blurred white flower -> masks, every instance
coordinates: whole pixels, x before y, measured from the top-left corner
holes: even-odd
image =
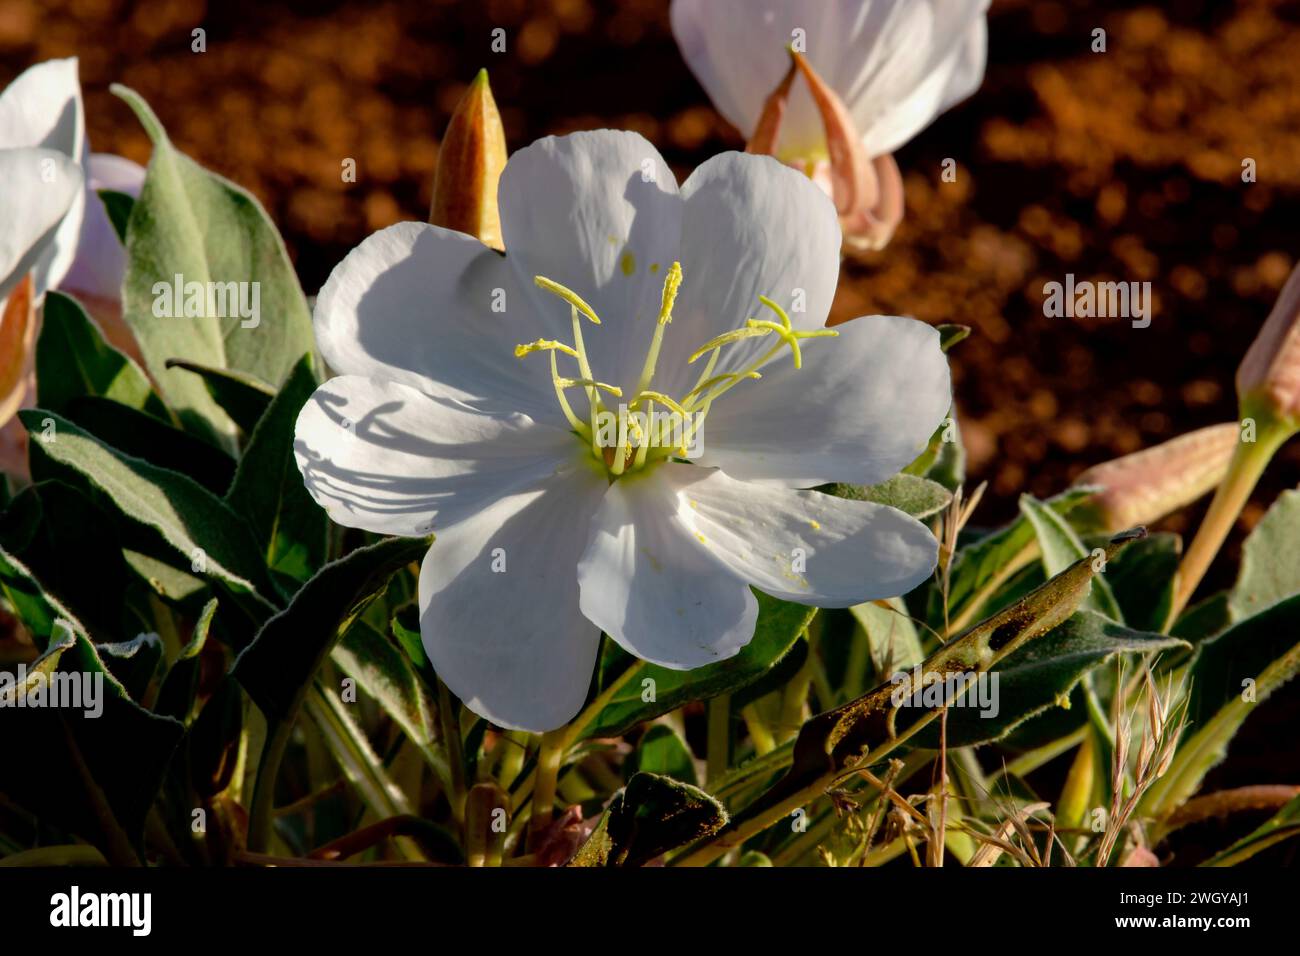
[[[832,481],[874,484],[896,473],[919,453],[951,404],[949,373],[935,330],[913,319],[877,315],[824,329],[837,280],[841,237],[834,208],[810,179],[769,158],[729,152],[707,161],[680,187],[652,145],[637,134],[602,131],[541,140],[509,158],[499,192],[504,256],[466,235],[426,224],[403,223],[373,234],[336,268],[319,295],[314,318],[319,347],[338,376],[319,388],[297,419],[296,456],[308,490],[338,523],[385,534],[437,536],[420,569],[419,597],[422,637],[435,670],[473,711],[505,727],[545,732],[571,720],[586,697],[602,630],[628,652],[668,668],[689,669],[731,657],[752,639],[758,608],[750,586],[786,600],[834,608],[904,593],[925,579],[936,564],[936,540],[923,524],[892,508],[799,490]],[[619,406],[635,411],[669,409],[704,418],[703,452],[692,464],[681,461],[685,437],[646,429],[647,442],[600,433],[599,417]]]
[[[123,157],[88,153],[76,58],[49,60],[28,69],[0,93],[0,427],[0,471],[25,473],[25,430],[10,420],[17,409],[34,401],[33,353],[38,327],[39,307],[48,289],[59,288],[76,296],[100,324],[111,343],[137,355],[133,339],[121,319],[120,292],[127,257],[96,190],[109,189],[137,196],[145,170]]]
[[[720,0],[672,0],[672,28],[687,63],[721,114],[748,138],[750,151],[769,153],[808,173],[833,196],[849,248],[879,248],[887,243],[903,214],[902,181],[892,155],[941,113],[973,93],[982,81],[986,58],[985,0]]]
[[[118,302],[126,262],[125,253],[97,192],[103,188],[138,197],[145,170],[133,161],[111,154],[91,154],[85,134],[83,108],[76,57],[42,62],[20,74],[0,95],[0,151],[38,148],[55,151],[81,167],[75,192],[52,235],[41,234],[41,252],[25,265],[31,270],[38,302],[49,288],[60,288],[78,297]],[[57,206],[60,183],[44,191],[46,197],[23,196],[22,180],[6,177],[0,184],[8,202],[41,202]],[[7,234],[3,241],[13,242],[16,237]]]

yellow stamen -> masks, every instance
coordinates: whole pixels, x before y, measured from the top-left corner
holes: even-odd
[[[761,379],[761,373],[753,371],[742,373],[728,373],[712,377],[699,384],[684,396],[684,401],[688,401],[701,392],[706,390],[723,381],[736,381],[742,379]]]
[[[770,333],[770,329],[747,326],[721,334],[703,345],[688,358],[688,364],[692,364],[706,352],[747,338],[764,336]]]
[[[662,325],[670,323],[672,319],[672,309],[682,281],[682,271],[680,262],[675,261],[671,267],[665,281],[661,298],[661,309],[658,319],[658,324]]]
[[[516,358],[522,358],[531,353],[545,350],[558,351],[578,359],[579,355],[577,350],[563,343],[553,340],[540,339],[530,343],[517,345],[515,349]]]
[[[534,281],[537,286],[561,298],[587,317],[594,323],[598,325],[602,322],[593,309],[576,293],[564,286],[548,278],[539,275],[534,277]]]
[[[556,378],[556,387],[564,389],[581,386],[586,388],[603,390],[617,397],[623,396],[621,388],[586,378]]]

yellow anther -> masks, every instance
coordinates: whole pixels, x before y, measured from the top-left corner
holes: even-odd
[[[683,276],[680,262],[674,261],[666,277],[661,298],[661,309],[658,319],[658,324],[662,325],[670,323],[672,319],[672,309],[682,281]]]
[[[716,348],[747,338],[766,336],[772,329],[760,329],[756,327],[747,326],[747,327],[730,331],[718,336],[706,343],[694,352],[688,359],[688,364],[693,363],[706,353]],[[782,332],[786,331],[773,323],[768,323]]]
[[[553,340],[540,339],[530,343],[517,345],[515,349],[515,356],[521,358],[536,351],[558,351],[575,358],[579,357],[577,350],[563,343]]]
[[[601,324],[601,320],[592,308],[576,293],[561,284],[539,275],[534,277],[534,281],[537,286],[561,298],[587,317],[595,324]]]
[[[727,381],[733,382],[745,379],[761,379],[761,374],[755,370],[744,373],[728,373],[712,377],[702,382],[685,395],[683,400],[686,401],[722,382]]]
[[[635,397],[634,402],[638,402],[644,399],[660,402],[681,416],[686,416],[689,414],[685,408],[675,400],[665,394],[656,391],[648,390],[644,390]]]
[[[596,381],[591,379],[557,378],[555,384],[557,388],[564,389],[580,386],[590,388],[601,389],[617,397],[623,396],[621,388]]]
[[[791,330],[791,321],[785,310],[773,300],[766,296],[760,295],[758,300],[778,315],[785,329]]]
[[[798,343],[801,339],[821,337],[836,337],[839,333],[835,330],[825,329],[806,331],[794,329],[788,325],[788,317],[781,313],[784,323],[779,323],[768,320],[747,319],[747,328],[758,330],[766,330],[777,334],[791,349],[796,370],[802,367],[801,350]]]

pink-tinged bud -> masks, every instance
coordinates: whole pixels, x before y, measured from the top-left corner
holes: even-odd
[[[1220,484],[1226,473],[1241,435],[1239,423],[1225,423],[1196,430],[1156,446],[1097,465],[1085,471],[1075,481],[1076,486],[1095,486],[1101,489],[1093,498],[1079,506],[1075,516],[1091,521],[1102,530],[1113,533],[1131,527],[1150,524],[1193,502]]]
[[[481,70],[455,109],[440,146],[429,221],[433,224],[474,236],[491,248],[504,252],[497,197],[499,179],[507,159],[505,136],[499,112],[491,92],[486,70]]]
[[[903,215],[903,191],[901,175],[891,155],[870,156],[849,111],[839,96],[825,83],[803,55],[792,50],[790,69],[767,99],[747,148],[747,152],[778,155],[777,142],[795,72],[802,74],[821,117],[826,137],[827,159],[816,160],[786,157],[791,165],[804,171],[831,196],[839,216],[845,245],[855,251],[881,249],[887,244]]]
[[[1238,369],[1236,380],[1243,417],[1261,415],[1281,419],[1295,428],[1300,426],[1300,264],[1292,272],[1273,308]]]

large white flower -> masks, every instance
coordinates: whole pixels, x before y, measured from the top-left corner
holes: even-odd
[[[913,319],[865,316],[831,331],[824,328],[838,273],[840,233],[834,208],[812,181],[768,157],[725,153],[703,164],[680,188],[653,146],[637,134],[602,131],[541,140],[510,158],[498,191],[506,256],[458,232],[407,222],[371,235],[336,268],[319,295],[314,320],[321,351],[338,376],[319,388],[297,419],[296,458],[310,492],[337,523],[392,535],[437,535],[420,571],[419,592],[422,637],[436,671],[472,710],[502,726],[539,731],[560,727],[577,713],[588,690],[601,631],[640,658],[682,670],[734,656],[753,636],[757,609],[751,586],[786,600],[834,608],[907,592],[932,572],[937,544],[924,525],[894,509],[798,489],[833,481],[876,483],[894,474],[918,454],[950,406],[949,374],[936,331]],[[632,412],[673,411],[625,434],[605,427],[620,406]],[[691,464],[682,460],[688,445],[703,451]]]
[[[983,79],[987,44],[985,14],[989,0],[712,0],[672,0],[672,29],[687,63],[719,111],[756,146],[812,173],[835,196],[848,242],[874,248],[886,242],[902,215],[901,177],[891,154],[927,126],[936,116],[972,94]],[[793,69],[783,51],[788,47],[803,53],[804,83],[793,83]],[[784,95],[769,97],[784,84]],[[848,156],[851,147],[861,158]]]

